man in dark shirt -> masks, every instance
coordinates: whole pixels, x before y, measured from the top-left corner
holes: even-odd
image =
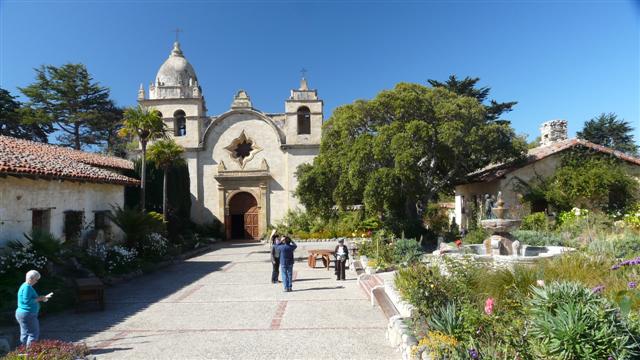
[[[280,253],[280,271],[282,275],[283,281],[284,291],[288,292],[292,291],[292,276],[294,260],[294,252],[297,246],[289,237],[285,236],[282,243],[278,245],[276,250]]]

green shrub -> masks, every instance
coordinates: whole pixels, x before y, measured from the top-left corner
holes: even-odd
[[[638,355],[638,345],[627,329],[627,324],[618,316],[616,307],[607,300],[581,284],[572,282],[556,282],[541,288],[534,288],[530,306],[530,314],[529,341],[534,355],[538,358],[550,359],[606,359],[610,357],[617,359],[630,359]]]
[[[480,244],[484,242],[489,236],[489,233],[485,230],[481,228],[477,228],[473,230],[472,230],[467,233],[463,239],[464,244]]]
[[[152,213],[146,213],[134,208],[123,208],[116,205],[113,209],[113,214],[109,214],[109,218],[125,233],[125,242],[128,248],[137,249],[139,245],[149,233],[165,233],[165,227],[161,220],[161,214],[150,212]]]
[[[551,228],[547,215],[543,212],[537,212],[526,216],[522,219],[522,223],[520,228],[521,230],[544,231],[549,231]]]
[[[606,285],[606,291],[615,291],[626,288],[626,281],[620,272],[611,271],[611,268],[617,261],[606,256],[595,256],[579,252],[562,255],[563,256],[539,262],[536,268],[540,279],[544,280],[548,283],[555,281],[562,281],[579,282],[588,287],[595,287],[601,285]]]
[[[452,302],[448,302],[435,308],[426,322],[430,330],[434,331],[438,331],[447,335],[450,335],[460,340],[464,336],[465,328],[465,321],[458,310],[456,304]]]
[[[379,260],[388,264],[392,263],[394,259],[394,246],[392,242],[395,239],[387,232],[382,230],[375,233],[371,239],[371,241],[366,241],[358,248],[358,254],[366,256],[371,259]]]
[[[407,265],[413,263],[419,261],[423,253],[422,249],[419,243],[414,239],[400,239],[395,242],[393,252],[393,259],[395,263]]]
[[[524,245],[535,246],[565,246],[565,240],[563,240],[562,236],[556,233],[546,231],[524,230],[517,230],[512,232],[513,236]]]
[[[403,298],[414,306],[421,316],[428,318],[435,309],[448,303],[452,297],[444,285],[449,280],[440,274],[440,269],[436,266],[430,266],[422,264],[415,264],[408,267],[398,269],[395,279],[396,286]]]
[[[640,203],[637,203],[624,215],[623,219],[625,224],[628,226],[637,230],[640,230]]]
[[[437,234],[443,234],[449,231],[449,220],[448,216],[445,211],[441,209],[438,203],[430,203],[424,213],[423,220],[427,228],[431,230]]]
[[[640,255],[640,234],[634,231],[627,230],[621,234],[602,233],[596,239],[588,244],[587,249],[590,253],[600,255],[608,255],[617,258],[628,258]]]

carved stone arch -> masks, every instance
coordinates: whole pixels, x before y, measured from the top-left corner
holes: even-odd
[[[232,190],[227,193],[225,203],[225,207],[228,211],[230,205],[231,199],[236,195],[240,193],[248,193],[251,195],[256,199],[258,208],[260,208],[260,192],[255,189],[248,188],[244,188],[242,189]]]
[[[266,198],[266,191],[261,187],[256,188],[250,187],[243,187],[232,190],[228,190],[220,189],[225,198],[224,221],[225,231],[227,239],[244,239],[259,240],[261,233],[265,231],[266,221],[266,210],[265,206]]]
[[[248,114],[254,116],[258,120],[264,121],[266,123],[271,127],[276,135],[279,145],[285,144],[285,139],[284,134],[273,121],[273,120],[264,114],[258,111],[251,109],[235,109],[226,112],[213,120],[206,129],[203,134],[201,141],[201,146],[205,146],[207,138],[214,128],[220,125],[228,118],[234,115],[243,114]]]

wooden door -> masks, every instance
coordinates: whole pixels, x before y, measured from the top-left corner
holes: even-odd
[[[259,239],[258,218],[258,211],[257,207],[253,207],[244,214],[244,219],[245,237],[252,239]]]
[[[258,239],[260,235],[259,232],[259,214],[257,202],[254,196],[246,192],[241,192],[234,195],[230,200],[229,207],[230,209],[229,224],[225,224],[230,231],[232,238],[253,239]],[[235,231],[232,229],[238,229]]]

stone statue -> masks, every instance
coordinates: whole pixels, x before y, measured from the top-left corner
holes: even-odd
[[[494,218],[493,214],[493,210],[494,204],[492,197],[488,194],[485,194],[484,207],[483,206],[484,212],[484,218],[487,219],[492,219]]]

